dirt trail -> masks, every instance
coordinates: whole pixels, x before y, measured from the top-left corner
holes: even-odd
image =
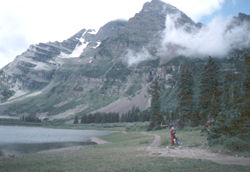
[[[154,135],[155,137],[151,145],[149,146],[153,148],[155,147],[159,147],[161,143],[161,137],[157,135]]]
[[[154,139],[151,145],[149,145],[146,149],[150,154],[152,156],[172,157],[184,158],[197,159],[206,160],[210,160],[216,163],[221,164],[230,164],[239,165],[250,166],[250,158],[232,156],[220,154],[211,152],[208,150],[197,148],[181,147],[183,146],[176,147],[172,147],[168,146],[165,148],[161,148],[160,146],[161,140],[160,136],[156,135],[154,135]]]

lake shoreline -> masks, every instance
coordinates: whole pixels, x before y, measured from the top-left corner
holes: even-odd
[[[80,147],[82,148],[86,146],[94,145],[99,144],[90,140],[85,140],[87,141],[72,143],[49,143],[31,144],[27,143],[27,144],[18,144],[4,145],[0,145],[0,157],[15,157],[24,156],[29,154],[33,154],[45,152],[57,152],[74,149],[76,147]]]
[[[111,134],[113,131],[89,130],[85,130],[49,128],[24,126],[0,126],[0,138],[1,136],[0,145],[0,157],[10,157],[45,151],[75,147],[81,146],[81,147],[89,145],[102,144],[106,144],[106,142],[98,138],[98,137]]]
[[[58,152],[62,152],[68,150],[74,150],[83,148],[87,146],[101,144],[106,144],[110,143],[97,137],[91,137],[91,138],[85,141],[78,143],[77,141],[75,144],[63,143],[65,146],[60,145],[56,147],[52,147],[45,149],[37,151],[34,150],[30,152],[17,152],[17,150],[12,149],[14,148],[18,148],[18,145],[21,146],[25,145],[30,148],[33,146],[36,146],[37,148],[37,145],[31,144],[20,144],[4,145],[0,145],[0,153],[0,157],[11,157],[24,156],[31,153],[43,153]],[[48,143],[42,143],[40,145],[48,144]],[[7,146],[10,149],[6,149]],[[11,152],[12,150],[12,154],[7,152]],[[59,143],[55,143],[54,144],[58,144]],[[54,143],[49,143],[50,144],[52,144]],[[2,151],[1,150],[4,150],[4,152]]]

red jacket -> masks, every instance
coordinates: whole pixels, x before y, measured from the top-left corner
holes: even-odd
[[[175,130],[170,129],[172,130],[170,130],[171,137],[174,137],[175,135]]]

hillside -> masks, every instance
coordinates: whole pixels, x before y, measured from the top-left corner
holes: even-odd
[[[90,29],[83,29],[68,39],[62,42],[54,42],[42,43],[35,45],[31,45],[28,49],[0,71],[0,115],[17,116],[19,117],[24,116],[31,115],[52,120],[64,119],[69,120],[75,116],[93,112],[111,112],[126,113],[134,107],[138,107],[142,111],[148,109],[150,105],[150,96],[147,90],[153,80],[158,77],[161,81],[162,89],[161,99],[162,105],[162,111],[174,111],[176,107],[177,92],[176,85],[181,64],[185,61],[189,61],[192,65],[195,75],[195,82],[199,81],[201,70],[205,64],[208,56],[203,57],[198,55],[193,58],[186,58],[186,56],[177,52],[183,47],[176,44],[169,44],[165,45],[166,37],[171,36],[167,31],[170,26],[167,24],[170,16],[178,16],[173,22],[175,29],[182,29],[189,34],[194,34],[206,26],[199,23],[195,23],[185,14],[176,8],[159,0],[153,0],[144,5],[141,11],[127,21],[118,20],[109,22],[105,25],[97,32]],[[222,71],[230,71],[237,72],[241,70],[241,62],[244,51],[247,47],[243,47],[237,48],[233,45],[233,49],[227,54],[217,59]],[[234,30],[234,28],[243,25],[250,29],[249,19],[249,15],[239,14],[228,26],[229,32]],[[245,35],[249,37],[249,30]],[[199,92],[196,89],[196,98]]]

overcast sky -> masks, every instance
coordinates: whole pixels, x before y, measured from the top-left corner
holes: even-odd
[[[57,41],[65,40],[83,28],[98,30],[104,24],[112,20],[119,19],[128,19],[132,17],[141,10],[144,3],[151,0],[6,0],[0,2],[0,68],[2,67],[14,59],[16,55],[20,54],[26,50],[30,44],[36,44],[40,42]],[[249,14],[250,0],[162,0],[175,6],[184,12],[195,21],[207,22],[216,16],[228,17],[237,15],[238,12],[243,12]]]

